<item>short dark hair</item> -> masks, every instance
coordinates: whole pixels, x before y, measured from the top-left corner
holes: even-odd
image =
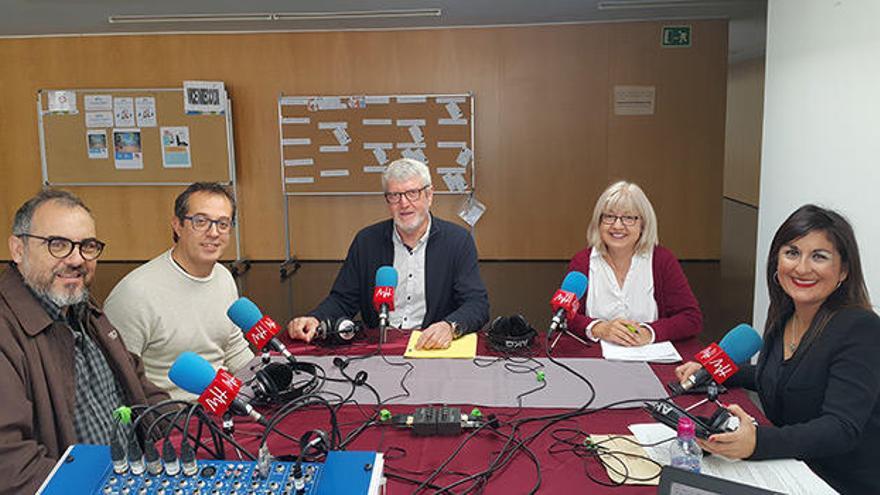
[[[42,190],[22,204],[16,212],[13,223],[12,231],[13,235],[29,234],[34,213],[43,204],[50,201],[56,201],[70,208],[79,207],[83,209],[91,215],[91,211],[80,198],[68,191],[57,189],[46,188]]]
[[[814,231],[824,231],[841,257],[841,269],[847,273],[845,280],[828,297],[822,304],[813,321],[812,327],[817,327],[821,331],[837,310],[847,307],[855,307],[872,310],[870,300],[864,279],[857,242],[851,225],[844,216],[834,211],[812,204],[807,204],[799,208],[789,216],[776,232],[770,246],[767,262],[766,273],[770,302],[764,330],[768,332],[781,331],[787,319],[794,313],[794,303],[778,282],[777,266],[779,252],[783,246]]]
[[[175,198],[174,215],[182,225],[189,210],[189,199],[192,194],[202,192],[209,194],[226,196],[232,207],[232,213],[231,218],[234,224],[236,217],[236,202],[234,196],[227,187],[222,184],[215,182],[195,182],[190,185]],[[175,244],[178,240],[178,235],[172,231],[172,237]]]

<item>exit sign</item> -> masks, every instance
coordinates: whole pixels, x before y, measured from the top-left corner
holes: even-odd
[[[663,26],[662,31],[661,45],[664,47],[691,47],[691,26]]]

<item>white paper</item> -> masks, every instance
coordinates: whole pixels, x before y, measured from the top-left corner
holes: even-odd
[[[617,361],[636,361],[645,362],[668,363],[680,362],[682,359],[680,355],[673,345],[668,341],[633,347],[621,346],[604,340],[600,340],[603,356],[606,360]]]
[[[701,472],[705,474],[774,491],[795,495],[829,495],[837,493],[812,471],[804,462],[793,459],[783,459],[759,461],[732,461],[716,455],[703,457]],[[655,443],[675,437],[675,431],[660,423],[629,425],[630,430],[641,444]],[[658,463],[665,465],[670,463],[669,442],[653,447],[643,447],[648,455]]]
[[[373,126],[392,125],[393,122],[392,119],[362,119],[362,124],[365,126]]]
[[[404,158],[414,159],[423,163],[427,165],[428,161],[422,149],[413,149],[407,148],[402,151],[401,156]]]
[[[446,97],[437,97],[435,101],[439,104],[444,104],[452,102],[457,103],[466,103],[466,97],[462,96],[448,96]]]
[[[614,115],[653,115],[655,107],[655,86],[614,86]]]
[[[426,119],[398,119],[395,124],[400,127],[422,126],[426,126]]]
[[[366,96],[365,99],[367,105],[382,104],[386,104],[390,103],[390,98],[387,96]]]
[[[332,145],[327,145],[323,146],[320,146],[319,151],[322,153],[342,153],[348,151],[348,146],[338,145],[340,146]]]
[[[414,143],[423,143],[424,137],[421,127],[413,125],[408,128],[409,132],[412,138]]]
[[[426,103],[426,97],[422,96],[400,96],[396,99],[399,104],[422,103]]]
[[[462,174],[445,174],[441,176],[445,183],[449,191],[458,192],[465,191],[467,188],[467,182]]]
[[[388,158],[386,153],[383,148],[377,147],[372,149],[372,151],[374,156],[378,164],[382,165],[388,162]]]
[[[460,108],[458,104],[454,102],[448,102],[445,106],[450,118],[453,119],[460,119],[463,115]]]
[[[486,210],[486,206],[475,198],[476,197],[470,196],[463,204],[459,211],[459,217],[470,226],[473,227],[479,220]]]
[[[465,167],[469,164],[472,159],[473,155],[472,151],[469,148],[465,147],[461,149],[461,150],[457,158],[456,157],[456,162],[463,167]]]
[[[311,158],[306,158],[302,159],[288,159],[284,160],[284,165],[292,167],[303,166],[309,166],[314,165],[314,160]]]
[[[352,141],[350,137],[346,131],[344,127],[337,127],[333,129],[333,133],[339,144],[340,145],[347,145]]]
[[[339,128],[347,128],[348,126],[347,122],[318,122],[318,128],[322,130],[332,129]]]
[[[132,97],[115,97],[113,100],[115,123],[115,127],[133,127],[135,124],[134,109],[134,101]]]
[[[309,100],[307,106],[310,111],[329,110],[338,110],[347,108],[341,97],[317,97]]]
[[[160,131],[163,165],[164,168],[191,168],[192,164],[189,130],[187,126],[180,126],[178,127],[161,127]]]
[[[443,175],[444,174],[466,174],[467,169],[463,167],[438,167],[436,170],[437,174]]]
[[[444,126],[452,126],[467,125],[468,121],[467,119],[458,119],[442,118],[438,120],[438,124]]]
[[[309,117],[283,117],[282,120],[282,124],[286,125],[301,124],[309,124],[311,120]]]
[[[309,184],[314,183],[314,177],[289,177],[285,179],[285,183],[290,184]]]
[[[87,141],[88,159],[108,159],[108,147],[106,131],[102,129],[100,130],[89,129],[87,132]]]
[[[227,98],[224,83],[221,81],[184,81],[183,85],[184,89],[184,111],[188,114],[223,114],[225,111]]]
[[[369,165],[363,167],[363,172],[366,173],[382,173],[386,170],[387,166],[375,166]]]
[[[393,143],[381,142],[366,142],[362,144],[364,149],[373,149],[377,148],[386,149],[394,149]]]
[[[86,111],[112,111],[112,96],[109,94],[100,94],[98,95],[84,95],[84,106]]]
[[[299,105],[302,106],[308,105],[310,99],[307,97],[282,97],[280,100],[280,104],[283,106],[295,106]]]
[[[108,128],[114,126],[114,117],[112,111],[96,111],[94,112],[86,112],[85,117],[86,127],[93,128]]]
[[[76,98],[76,93],[71,90],[53,90],[47,92],[47,103],[48,111],[52,113],[78,113]]]
[[[154,127],[157,125],[156,106],[155,97],[149,96],[144,97],[137,97],[135,100],[137,127]]]
[[[406,142],[402,143],[396,143],[396,149],[422,149],[427,147],[427,143],[419,143]]]
[[[286,138],[282,140],[282,146],[303,146],[312,144],[310,138]]]
[[[349,169],[329,169],[327,170],[323,170],[319,173],[321,177],[345,177],[349,176]]]
[[[141,135],[140,129],[127,128],[129,129],[113,129],[114,155],[114,165],[116,169],[124,170],[127,169],[143,169]]]

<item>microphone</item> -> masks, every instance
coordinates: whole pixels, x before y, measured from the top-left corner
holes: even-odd
[[[245,338],[259,350],[270,348],[280,353],[291,363],[296,363],[296,359],[275,336],[281,328],[271,317],[263,315],[259,309],[252,301],[245,297],[241,297],[231,305],[227,311],[227,315],[233,323],[245,332]]]
[[[209,412],[220,417],[228,410],[239,415],[247,415],[262,424],[267,424],[265,418],[248,403],[237,397],[242,385],[241,381],[224,369],[215,371],[209,362],[194,352],[186,351],[179,355],[168,372],[169,379],[181,389],[199,396],[198,401]]]
[[[695,359],[702,367],[696,372],[681,382],[672,382],[667,385],[676,396],[710,381],[721,384],[738,371],[738,365],[747,361],[760,350],[762,343],[761,338],[755,329],[746,324],[740,324],[729,331],[718,344],[713,343],[695,355]]]
[[[550,336],[565,323],[566,318],[570,319],[574,317],[579,307],[579,301],[586,291],[588,280],[584,273],[573,271],[567,274],[563,281],[561,288],[556,291],[551,300],[551,305],[554,311],[554,315],[551,320],[548,336]]]
[[[389,311],[394,311],[394,292],[398,282],[398,275],[396,270],[391,266],[385,266],[378,267],[375,278],[375,286],[373,296],[373,305],[379,315],[379,324],[382,329],[388,326]]]

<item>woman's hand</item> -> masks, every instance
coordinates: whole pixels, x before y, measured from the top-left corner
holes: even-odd
[[[754,418],[749,415],[739,405],[730,405],[727,409],[740,420],[738,430],[731,432],[711,435],[708,440],[696,439],[701,448],[714,454],[720,455],[730,459],[743,459],[751,456],[754,452],[756,445],[756,427],[754,423]]]
[[[699,363],[693,361],[689,361],[675,368],[675,375],[679,382],[682,382],[695,373],[702,367]]]
[[[610,321],[604,321],[596,324],[591,330],[594,337],[624,346],[640,346],[649,343],[651,339],[651,332],[635,321],[622,319],[617,319]]]

